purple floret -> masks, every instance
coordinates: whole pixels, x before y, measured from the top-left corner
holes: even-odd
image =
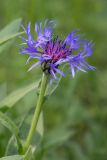
[[[59,38],[54,36],[53,31],[54,26],[55,28],[55,22],[53,21],[45,21],[44,27],[41,22],[40,25],[37,22],[35,25],[35,31],[37,34],[37,38],[38,39],[34,40],[31,34],[30,27],[30,22],[27,27],[28,28],[23,28],[27,36],[27,39],[21,37],[24,42],[24,44],[27,46],[22,48],[21,54],[27,54],[30,56],[29,57],[27,61],[28,63],[30,59],[34,58],[38,60],[29,68],[29,71],[36,67],[40,65],[42,69],[46,74],[50,74],[53,78],[56,78],[56,73],[58,73],[63,76],[65,76],[65,74],[59,69],[62,64],[69,64],[72,76],[74,77],[76,72],[76,71],[80,70],[81,71],[86,72],[86,70],[94,70],[95,68],[87,63],[85,60],[85,58],[92,55],[92,42],[88,42],[84,40],[81,40],[81,36],[76,33],[78,32],[72,32],[64,39],[66,40],[62,40]],[[75,51],[75,55],[74,53]]]

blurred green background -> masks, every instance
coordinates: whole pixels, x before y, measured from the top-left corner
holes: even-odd
[[[43,160],[107,160],[107,0],[45,0],[0,0],[0,29],[15,19],[22,17],[22,22],[25,26],[30,20],[32,23],[32,32],[33,32],[35,21],[43,21],[46,19],[55,19],[59,24],[56,29],[56,33],[60,35],[65,36],[71,31],[77,29],[88,38],[93,40],[94,44],[94,54],[87,60],[90,64],[96,67],[96,71],[89,71],[87,75],[87,73],[78,73],[74,79],[69,75],[65,78],[62,79],[60,84],[57,89],[44,105],[44,115],[45,135],[52,132],[54,134],[53,138],[54,140],[61,136],[61,133],[65,136],[65,139],[60,140],[52,147],[49,148],[43,156]],[[41,76],[41,73],[39,69],[33,70],[30,74],[27,70],[29,66],[25,64],[27,57],[19,55],[19,49],[18,45],[22,41],[17,37],[14,42],[12,39],[11,43],[8,47],[4,52],[0,53],[0,100],[12,91],[18,88],[35,81],[35,79]],[[37,95],[34,92],[30,93],[17,103],[15,107],[9,110],[9,115],[18,123],[20,119],[29,109],[31,107],[35,105],[35,95]],[[4,154],[5,147],[10,136],[10,132],[0,125],[0,156]],[[70,130],[71,135],[66,138],[66,137]],[[64,132],[60,132],[62,127]]]

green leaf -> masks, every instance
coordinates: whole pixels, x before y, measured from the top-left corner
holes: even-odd
[[[14,136],[12,135],[7,144],[5,151],[5,156],[16,155],[18,154],[18,150],[15,142]]]
[[[30,126],[32,118],[34,112],[34,108],[32,109],[31,107],[28,112],[24,115],[22,121],[20,122],[19,129],[19,133],[20,137],[24,144],[24,140],[25,141],[28,134],[28,133]],[[35,150],[40,143],[41,139],[43,135],[44,128],[43,127],[43,113],[41,112],[38,122],[37,128],[35,130],[35,135],[33,137],[31,144],[31,149],[33,149],[33,151]],[[14,154],[18,154],[18,152],[17,148],[15,144],[14,137],[12,136],[8,142],[5,153],[5,156],[8,156]]]
[[[43,118],[43,112],[41,112],[38,122],[37,127],[36,129],[38,133],[42,136],[43,136],[44,131]]]
[[[4,114],[5,113],[0,112],[0,122],[14,134],[14,135],[18,135],[18,129],[14,122],[8,117]]]
[[[1,160],[24,160],[24,157],[19,155],[15,155],[13,156],[9,156],[1,158],[0,159]]]
[[[0,36],[0,44],[1,44],[11,39],[24,33],[25,32],[20,32],[10,35],[7,36],[9,37],[6,36],[2,38]]]
[[[36,90],[38,87],[39,80],[37,81],[36,82],[26,86],[13,92],[5,98],[0,102],[0,108],[2,108],[6,106],[10,108],[14,105],[16,104],[14,103],[16,103],[23,97],[28,93],[32,91],[32,90]]]
[[[21,21],[21,19],[16,19],[18,20],[15,20],[9,24],[4,28],[0,31],[0,44],[4,43],[5,42],[10,39],[14,38],[15,36],[19,36],[18,35],[23,33],[24,32],[17,33],[20,27]]]
[[[44,135],[43,139],[38,148],[35,152],[36,159],[38,159],[43,156],[43,154],[53,148],[59,147],[58,146],[63,144],[64,143],[71,137],[74,135],[74,131],[70,130],[64,126],[62,127],[60,126],[59,128],[55,129],[49,133],[45,135]]]
[[[4,51],[6,50],[4,49],[8,49],[12,43],[12,41],[9,41],[5,43],[0,45],[0,54]]]
[[[74,131],[71,131],[64,128],[60,128],[56,129],[55,131],[53,131],[49,134],[44,137],[44,149],[47,150],[50,148],[55,147],[67,141],[70,137],[74,135]]]
[[[27,113],[27,114],[23,116],[23,119],[20,125],[20,130],[19,128],[20,132],[19,130],[20,134],[20,135],[24,142],[25,139],[26,141],[26,137],[28,134],[29,129],[31,125],[31,123],[33,116],[35,108],[32,109],[32,107]],[[37,135],[38,133],[40,137],[41,135],[42,137],[44,129],[43,126],[43,113],[41,112],[38,122],[37,127],[35,130],[35,134],[37,130]],[[33,141],[36,141],[35,137]],[[37,140],[38,142],[38,139]]]
[[[27,114],[24,118],[20,126],[19,132],[20,136],[24,143],[25,140],[26,142],[26,138],[28,134],[30,126],[31,126],[31,123],[34,111],[34,107],[33,109],[30,109]],[[37,147],[40,142],[43,135],[44,128],[43,127],[43,113],[41,112],[38,122],[37,127],[35,130],[35,133],[33,137],[31,142],[31,146],[33,146],[33,148],[37,148]]]
[[[21,146],[21,143],[18,135],[19,133],[19,131],[17,127],[13,121],[3,113],[1,111],[0,114],[0,123],[10,130],[15,137],[17,141],[18,150]]]

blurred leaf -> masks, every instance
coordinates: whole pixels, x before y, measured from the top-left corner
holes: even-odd
[[[0,121],[2,125],[3,125],[11,131],[15,137],[17,141],[18,148],[22,147],[21,146],[21,143],[18,135],[19,131],[17,127],[13,121],[11,119],[1,112],[0,113]]]
[[[69,145],[71,152],[72,150],[73,157],[76,157],[73,159],[78,160],[90,160],[88,156],[87,158],[87,154],[85,154],[81,146],[82,145],[77,144],[79,143],[72,142],[70,146]]]
[[[60,145],[65,142],[73,135],[74,135],[74,131],[66,130],[68,129],[64,128],[58,127],[60,128],[56,129],[49,134],[44,137],[44,147],[43,148],[47,150],[47,149]]]
[[[16,103],[23,97],[28,93],[35,89],[36,90],[38,86],[39,81],[36,81],[35,83],[28,85],[27,86],[17,90],[13,92],[5,98],[0,102],[0,108],[2,108],[6,106],[10,108],[14,105],[16,104],[14,103]]]
[[[0,159],[1,160],[24,160],[24,157],[19,155],[15,155],[13,156],[9,156],[1,158]]]
[[[20,134],[19,132],[21,139],[24,141],[22,142],[26,141],[26,138],[28,134],[30,126],[31,126],[32,116],[33,118],[34,109],[32,110],[30,109],[26,116],[24,118],[22,122],[21,121],[20,130],[19,128]],[[33,150],[34,151],[40,143],[41,141],[41,139],[43,135],[43,129],[44,131],[43,126],[43,114],[41,111],[41,114],[39,118],[37,128],[35,129],[35,133],[33,137],[32,136],[31,147]]]
[[[26,116],[24,116],[24,118],[21,123],[19,129],[19,134],[23,142],[23,144],[26,139],[26,137],[28,134],[29,129],[32,117],[31,112],[30,110]],[[43,134],[43,128],[40,127],[43,127],[41,124],[43,124],[42,119],[43,121],[43,113],[41,113],[38,123],[37,129],[35,131],[35,135],[33,137],[31,145],[31,151],[32,149],[34,150],[36,149],[38,144],[40,143],[42,134]],[[8,156],[14,154],[18,154],[18,151],[20,152],[18,149],[17,151],[17,147],[14,140],[14,137],[12,136],[9,141],[7,147],[6,146],[5,156]],[[38,125],[40,124],[40,126]]]
[[[0,100],[2,100],[6,95],[7,91],[7,87],[6,83],[4,83],[0,85]]]
[[[10,39],[15,38],[13,37],[17,36],[23,32],[17,33],[20,27],[21,21],[21,19],[16,19],[18,20],[15,20],[9,24],[4,28],[0,31],[0,44],[4,43],[5,42]]]
[[[107,88],[106,90],[107,86],[107,71],[106,70],[104,71],[100,71],[98,75],[98,85],[99,95],[97,95],[101,97],[99,98],[105,99],[103,98],[107,99]]]
[[[36,159],[41,159],[46,151],[48,151],[53,148],[57,147],[61,145],[65,142],[73,135],[74,135],[74,131],[71,131],[64,127],[59,127],[59,128],[52,131],[44,136],[42,141],[39,146],[39,147],[36,151],[35,153]]]
[[[44,157],[44,159],[42,160],[68,160],[68,158],[63,157],[63,154],[62,156],[59,154],[60,155],[56,154],[53,150],[53,153],[49,153],[49,156]],[[74,160],[74,159],[73,158],[73,160]]]
[[[12,41],[9,41],[5,43],[0,45],[0,55],[5,49],[9,48],[9,47],[12,43]]]
[[[10,136],[12,137],[10,138],[5,149],[5,156],[8,156],[18,154],[18,150],[15,142],[14,136]]]
[[[43,136],[44,130],[43,117],[43,112],[41,112],[37,125],[37,128],[36,129],[38,133],[42,136]]]
[[[1,112],[0,113],[0,122],[7,128],[15,135],[18,135],[18,129],[14,122],[8,117],[4,114]]]
[[[9,37],[0,38],[0,44],[1,44],[11,39],[24,33],[25,32],[18,32],[20,33],[16,33],[8,36]]]

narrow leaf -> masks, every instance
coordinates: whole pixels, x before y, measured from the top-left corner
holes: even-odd
[[[9,156],[1,158],[0,159],[1,160],[24,160],[23,156],[17,155],[13,155],[15,156]]]
[[[74,131],[71,131],[60,128],[61,129],[56,129],[55,131],[50,134],[46,136],[45,135],[44,141],[45,139],[44,146],[45,151],[46,150],[53,147],[57,146],[65,142],[73,135],[74,135]]]
[[[0,112],[0,122],[13,133],[13,134],[18,135],[18,129],[14,122],[8,117],[4,114],[5,113]]]
[[[10,133],[11,131],[14,136],[15,136],[17,143],[18,148],[22,147],[21,146],[21,143],[18,135],[19,133],[19,131],[17,127],[13,121],[3,113],[1,111],[0,114],[0,123],[10,130]]]
[[[4,28],[0,31],[0,44],[1,44],[14,37],[20,34],[21,33],[17,33],[20,27],[21,21],[21,19],[16,19],[18,20],[15,20],[9,24]]]
[[[17,148],[15,141],[14,136],[12,135],[7,144],[6,147],[4,156],[17,155],[19,150]]]
[[[9,41],[5,43],[0,45],[0,54],[10,47],[10,46],[12,43],[12,41]]]
[[[14,34],[7,36],[9,37],[6,36],[2,38],[0,36],[0,44],[1,44],[11,39],[24,33],[25,32],[19,32]]]
[[[32,109],[30,109],[22,121],[20,126],[19,131],[20,136],[24,143],[25,140],[26,142],[26,138],[28,134],[29,129],[31,124],[32,118],[34,112],[34,108]],[[44,129],[43,124],[43,113],[41,112],[38,122],[37,127],[35,130],[35,133],[32,139],[31,143],[31,147],[33,147],[33,150],[36,149],[39,144],[40,144],[41,138],[43,138]]]
[[[38,86],[39,81],[36,81],[35,83],[28,85],[24,87],[13,92],[5,98],[0,102],[0,108],[2,108],[6,106],[10,108],[14,105],[16,104],[14,103],[16,103],[23,97],[28,93],[32,91],[32,90],[36,90]]]
[[[38,133],[42,136],[43,136],[44,130],[43,117],[43,112],[41,112],[38,122],[37,127],[36,129]]]

